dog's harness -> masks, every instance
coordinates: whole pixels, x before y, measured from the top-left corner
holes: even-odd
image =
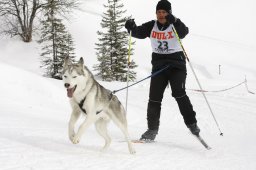
[[[87,114],[85,109],[83,107],[84,103],[86,99],[86,95],[84,98],[84,99],[81,100],[78,104],[79,108],[81,109],[83,113]],[[113,97],[113,93],[110,93],[109,99],[109,103],[105,106],[104,106],[102,110],[101,108],[101,110],[96,112],[96,115],[100,113],[111,101]]]
[[[84,99],[81,100],[79,104],[78,104],[81,110],[86,114],[86,111],[83,107],[84,101],[86,100],[86,96],[85,95]]]

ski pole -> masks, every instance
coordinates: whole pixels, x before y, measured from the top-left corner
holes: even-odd
[[[131,46],[131,39],[132,35],[131,37],[132,31],[130,31],[129,38],[128,54],[127,65],[127,81],[126,96],[126,106],[125,109],[127,114],[127,111],[128,107],[127,109],[128,102],[128,93],[129,79],[130,65],[130,60]]]
[[[210,111],[217,126],[219,130],[221,136],[223,136],[223,134],[216,119],[209,103],[205,94],[201,85],[197,76],[191,63],[184,48],[177,32],[173,25],[172,24],[172,29],[176,36],[178,40],[180,45],[182,48],[184,54],[186,58],[193,73],[199,87],[201,91],[202,95],[203,95],[206,102]]]

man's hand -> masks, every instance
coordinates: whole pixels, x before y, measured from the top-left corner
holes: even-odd
[[[171,24],[175,23],[177,19],[175,16],[170,13],[165,17],[168,23]]]
[[[131,30],[132,30],[137,27],[135,22],[134,19],[130,19],[126,21],[125,26],[125,27],[128,31],[129,33],[130,31]]]

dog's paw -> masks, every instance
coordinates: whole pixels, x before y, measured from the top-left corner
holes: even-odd
[[[130,151],[130,154],[136,154],[136,153],[135,149],[128,150]]]
[[[73,141],[75,134],[71,135],[69,135],[69,138],[71,142]]]
[[[136,154],[136,152],[132,145],[130,145],[128,146],[130,154]]]
[[[78,144],[80,142],[80,138],[76,135],[71,139],[73,140],[71,140],[73,144]]]

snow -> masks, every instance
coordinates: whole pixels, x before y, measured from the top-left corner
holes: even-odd
[[[191,90],[199,88],[188,64],[187,91],[197,115],[198,122],[202,136],[213,149],[207,151],[189,132],[184,124],[175,101],[171,96],[170,88],[166,89],[162,105],[161,125],[156,144],[134,144],[136,155],[130,155],[121,131],[113,124],[109,124],[109,130],[112,141],[109,150],[100,153],[100,148],[104,145],[104,141],[96,132],[94,127],[90,127],[79,144],[73,145],[68,138],[68,122],[71,110],[62,81],[42,77],[42,71],[39,67],[39,48],[36,42],[26,44],[16,39],[9,39],[1,38],[0,43],[0,75],[1,79],[0,98],[0,164],[1,170],[78,170],[87,169],[94,170],[98,169],[149,170],[169,169],[186,170],[194,169],[211,170],[252,170],[256,169],[256,127],[256,96],[248,92],[244,84],[230,90],[216,93],[210,92],[206,94],[224,137],[219,135],[219,131],[201,93]],[[256,24],[253,18],[256,12],[251,9],[255,6],[255,1],[249,0],[243,2],[236,0],[229,1],[211,0],[204,0],[189,1],[181,0],[176,2],[172,1],[173,10],[190,28],[190,33],[183,41],[185,47],[201,83],[204,89],[208,91],[226,89],[244,81],[246,76],[249,91],[256,92],[256,74],[255,63],[256,47],[254,41],[256,37],[255,30]],[[84,11],[75,12],[74,21],[67,23],[75,39],[77,57],[83,56],[87,65],[90,69],[96,62],[94,47],[97,40],[96,30],[100,29],[101,11],[106,0],[86,0],[83,5]],[[130,88],[129,93],[127,118],[130,135],[133,139],[137,139],[147,128],[146,117],[149,83],[149,79]],[[124,0],[124,4],[127,9],[127,14],[132,14],[138,24],[155,18],[154,12],[156,2],[143,0]],[[136,40],[135,53],[132,57],[139,66],[137,70],[139,80],[149,75],[151,70],[150,59],[150,47],[149,40]],[[99,81],[103,85],[112,91],[124,87],[127,83]],[[116,93],[123,105],[125,106],[126,90]],[[217,74],[219,65],[221,65],[221,75]]]

